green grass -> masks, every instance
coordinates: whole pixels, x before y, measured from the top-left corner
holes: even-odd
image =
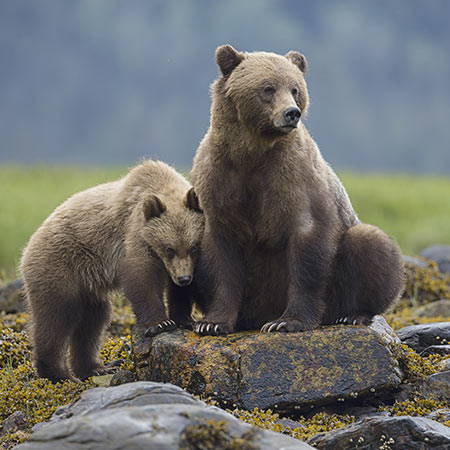
[[[15,277],[15,269],[19,262],[22,250],[31,235],[57,206],[74,193],[103,182],[110,181],[115,179],[126,173],[126,168],[95,169],[63,167],[34,167],[28,168],[22,167],[0,166],[0,268],[7,277]]]
[[[363,222],[369,223],[379,226],[398,242],[404,253],[410,255],[416,255],[427,246],[435,244],[450,244],[450,177],[443,177],[392,175],[378,175],[374,174],[366,175],[343,173],[341,178],[349,194],[355,210]]]
[[[450,178],[443,178],[396,175],[383,175],[344,173],[341,177],[356,210],[361,220],[380,226],[399,243],[404,253],[414,255],[427,245],[438,243],[450,244]],[[15,269],[19,261],[22,249],[33,232],[54,209],[58,205],[72,194],[102,182],[113,180],[126,173],[126,167],[99,169],[72,167],[38,167],[26,168],[22,167],[0,166],[0,273],[12,278],[16,276]]]

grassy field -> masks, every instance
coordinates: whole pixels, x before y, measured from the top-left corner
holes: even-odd
[[[396,239],[405,254],[415,255],[425,246],[437,243],[450,244],[450,178],[441,178],[413,176],[342,173],[341,177],[360,219],[379,226]],[[0,270],[4,277],[16,277],[15,269],[20,258],[21,251],[32,233],[53,210],[60,203],[72,194],[99,183],[116,179],[128,171],[125,167],[102,169],[58,167],[35,167],[29,168],[0,166]]]

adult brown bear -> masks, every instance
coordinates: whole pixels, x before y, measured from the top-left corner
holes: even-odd
[[[242,53],[225,44],[217,49],[216,56],[221,75],[212,86],[211,125],[197,151],[191,177],[206,219],[199,273],[206,293],[205,317],[193,327],[199,334],[218,334],[262,327],[262,331],[302,331],[338,321],[355,324],[368,324],[373,317],[389,308],[402,290],[403,280],[402,258],[398,247],[384,232],[373,226],[360,223],[343,186],[331,167],[324,161],[316,144],[301,121],[308,108],[308,95],[305,79],[308,64],[302,54],[292,51],[283,56],[266,52]]]

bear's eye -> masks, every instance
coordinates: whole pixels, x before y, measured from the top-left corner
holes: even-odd
[[[190,251],[189,249],[190,254],[194,255],[198,253],[199,250],[198,246],[194,245],[195,246],[191,247]]]
[[[176,254],[175,250],[169,247],[166,250],[166,254],[169,259],[172,259]]]
[[[269,86],[264,87],[264,93],[266,94],[270,94],[270,95],[275,93],[276,90],[275,89],[273,86],[267,85]]]
[[[298,89],[297,88],[293,88],[291,91],[291,92],[294,97],[297,96],[298,92]]]

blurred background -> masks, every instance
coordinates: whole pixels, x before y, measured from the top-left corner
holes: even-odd
[[[228,1],[206,0],[175,1],[171,0],[38,0],[1,0],[0,5],[0,163],[113,165],[134,163],[142,156],[157,156],[181,168],[189,168],[197,146],[209,124],[209,86],[218,74],[214,59],[215,47],[227,42],[244,51],[266,50],[283,54],[292,49],[303,52],[309,61],[310,71],[307,78],[312,104],[306,124],[329,162],[336,168],[363,171],[450,173],[450,2],[445,0],[348,0],[340,1],[232,0]]]
[[[76,191],[119,176],[145,156],[163,159],[181,170],[189,171],[195,151],[209,124],[209,87],[219,73],[214,58],[215,47],[228,42],[241,51],[265,50],[284,54],[291,49],[303,52],[309,61],[308,85],[312,103],[305,123],[327,160],[338,171],[362,220],[381,226],[397,239],[405,252],[418,253],[423,246],[438,242],[450,243],[450,26],[450,0],[325,0],[317,1],[257,0],[192,0],[188,1],[160,0],[0,0],[0,268],[11,274],[30,235],[60,202]]]

